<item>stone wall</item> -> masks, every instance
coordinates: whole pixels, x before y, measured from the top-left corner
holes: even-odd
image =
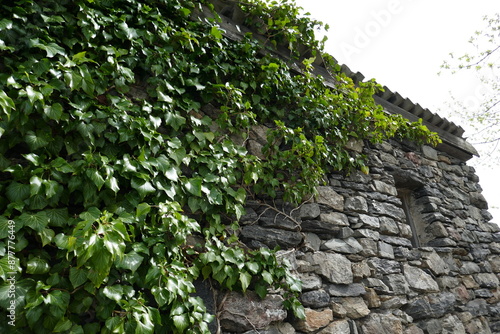
[[[283,310],[278,291],[262,301],[250,293],[245,296],[236,293],[220,294],[217,317],[223,333],[326,333],[344,334],[403,333],[407,334],[430,333],[500,333],[499,275],[500,271],[500,238],[498,226],[488,222],[491,218],[474,170],[462,161],[430,147],[392,141],[373,146],[358,144],[352,146],[353,150],[363,151],[369,158],[370,174],[356,173],[346,176],[339,174],[327,175],[327,185],[318,187],[318,196],[295,208],[279,200],[271,202],[250,201],[242,221],[241,239],[251,248],[281,246],[281,257],[290,261],[303,282],[302,302],[306,309],[306,320],[298,320]]]
[[[306,309],[306,320],[298,320],[283,309],[280,291],[272,291],[264,301],[251,292],[244,295],[235,292],[213,292],[212,287],[199,281],[197,291],[206,301],[211,312],[217,315],[212,328],[214,333],[280,334],[307,333],[334,334],[376,334],[500,333],[500,294],[498,290],[500,267],[500,237],[498,225],[493,224],[474,169],[465,162],[478,152],[462,137],[463,129],[385,87],[384,91],[373,97],[387,112],[401,115],[411,121],[421,120],[429,129],[438,133],[444,142],[436,148],[392,141],[374,145],[352,142],[352,151],[363,152],[369,159],[370,174],[361,173],[325,175],[326,184],[318,188],[318,197],[309,199],[297,208],[277,199],[248,201],[247,213],[241,220],[241,239],[251,248],[280,246],[280,258],[290,262],[303,283],[302,302]],[[249,30],[244,25],[243,17],[233,1],[211,0],[222,19],[219,24],[229,40],[240,40]],[[260,149],[264,144],[266,127],[257,125],[246,144],[251,153],[260,157]],[[335,87],[335,81],[324,67],[320,56],[313,64],[315,74],[323,76],[325,85]],[[342,65],[342,70],[357,83],[363,80],[362,75]],[[279,46],[274,50],[265,50],[279,58],[288,59],[287,52],[281,52]],[[194,19],[213,16],[209,10],[193,13]],[[300,72],[289,58],[291,70]],[[263,38],[256,32],[252,35],[258,40]],[[210,115],[209,108],[202,111]]]

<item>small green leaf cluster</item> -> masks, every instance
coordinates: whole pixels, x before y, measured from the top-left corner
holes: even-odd
[[[247,16],[244,24],[266,38],[266,42],[275,47],[279,46],[283,46],[289,49],[291,57],[299,58],[309,54],[316,55],[316,52],[322,50],[326,37],[322,41],[316,40],[315,31],[322,29],[328,30],[329,26],[320,21],[312,19],[308,13],[302,13],[302,8],[297,6],[294,0],[268,1],[250,0],[240,2],[240,7]]]
[[[355,85],[339,72],[337,88],[326,88],[321,77],[314,77],[306,60],[301,75],[293,74],[288,63],[263,53],[262,47],[250,34],[240,43],[225,38],[215,19],[193,19],[193,14],[202,10],[200,2],[181,0],[105,0],[49,1],[19,0],[12,4],[0,3],[0,192],[5,195],[0,198],[0,307],[4,315],[13,299],[16,307],[16,329],[26,333],[206,333],[213,317],[208,314],[202,300],[194,296],[196,279],[210,279],[216,288],[243,291],[253,289],[263,298],[270,286],[285,290],[286,304],[299,318],[305,314],[297,299],[301,283],[276,258],[275,251],[264,249],[250,250],[237,240],[239,225],[247,196],[283,196],[286,201],[300,202],[305,195],[312,194],[328,168],[343,170],[364,166],[363,159],[344,148],[350,138],[377,141],[396,136],[427,140],[433,138],[421,124],[411,124],[400,118],[387,116],[373,101],[374,83]],[[296,18],[296,8],[287,22],[284,12],[255,1],[264,16],[272,15],[273,35],[299,21],[296,32],[279,37],[294,42],[292,35],[302,31],[301,43],[316,45],[312,33],[314,22]],[[268,124],[270,128],[261,158],[247,151],[244,140],[255,124]],[[12,278],[17,289],[14,298],[9,294]],[[2,331],[13,329],[1,324]]]

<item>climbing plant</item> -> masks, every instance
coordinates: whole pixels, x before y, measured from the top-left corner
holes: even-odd
[[[247,1],[240,7],[248,16],[248,26],[267,38],[264,44],[248,34],[239,42],[225,38],[216,13],[213,19],[197,14],[214,7],[207,1],[169,0],[19,0],[0,3],[0,317],[0,331],[12,333],[206,333],[213,318],[195,293],[194,281],[208,279],[220,290],[255,291],[264,298],[269,287],[285,290],[285,306],[301,318],[304,310],[297,298],[301,284],[276,257],[275,250],[246,248],[236,237],[246,198],[282,194],[285,200],[298,203],[312,193],[327,172],[359,168],[368,173],[363,158],[344,149],[350,139],[377,141],[397,137],[435,144],[439,139],[419,123],[410,123],[400,117],[386,115],[371,97],[379,87],[373,81],[356,85],[342,74],[330,56],[323,56],[338,85],[331,89],[312,73],[312,59],[291,51],[289,63],[274,56],[272,50],[281,44],[293,51],[300,43],[314,50],[309,56],[321,55],[321,44],[314,39],[314,28],[320,23],[301,16],[293,1],[274,2],[272,6],[263,1]],[[254,124],[269,124],[268,141],[260,157],[248,152],[244,140]],[[291,71],[291,62],[301,64],[301,74]]]

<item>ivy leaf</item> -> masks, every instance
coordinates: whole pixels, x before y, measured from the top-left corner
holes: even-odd
[[[6,310],[12,300],[15,300],[16,310],[21,310],[24,308],[26,296],[29,294],[28,291],[35,291],[35,282],[31,279],[23,279],[16,282],[16,290],[15,299],[12,299],[11,294],[10,287],[10,283],[6,282],[0,286],[0,306]]]
[[[40,232],[46,227],[49,222],[49,219],[46,213],[47,212],[42,211],[34,214],[24,213],[17,219],[25,226],[27,226],[38,232]]]
[[[172,166],[166,170],[165,171],[165,176],[170,180],[176,182],[178,181],[178,173],[176,168]]]
[[[255,285],[254,289],[257,294],[258,294],[261,299],[263,299],[266,297],[268,290],[267,292],[267,288],[264,284],[260,284],[258,281]]]
[[[115,285],[111,286],[108,286],[104,287],[103,292],[104,295],[110,299],[111,299],[118,302],[122,297],[123,291],[123,287],[120,285]]]
[[[147,203],[141,203],[137,206],[136,211],[136,217],[140,217],[148,214],[151,210],[151,206]]]
[[[13,23],[12,21],[6,18],[0,20],[0,31],[2,31],[12,29]]]
[[[26,93],[31,103],[32,104],[39,100],[43,100],[43,95],[39,92],[33,89],[33,87],[29,86],[27,86],[26,89]]]
[[[166,304],[170,304],[173,298],[173,294],[167,289],[163,287],[155,286],[150,290],[158,304],[160,308],[161,307]]]
[[[40,274],[44,274],[50,271],[50,267],[47,261],[43,259],[39,258],[33,258],[27,262],[26,267],[26,272],[29,274],[33,274],[35,275]]]
[[[8,199],[12,202],[20,202],[24,200],[30,196],[30,186],[28,185],[22,184],[14,181],[7,187],[6,191],[6,195]]]
[[[45,188],[45,195],[47,199],[48,199],[56,195],[58,191],[59,187],[59,183],[53,180],[43,180],[43,184]]]
[[[95,88],[95,84],[93,79],[91,75],[88,70],[87,66],[85,65],[84,65],[80,67],[80,73],[83,80],[81,82],[81,86],[84,92],[92,96],[94,92]]]
[[[125,333],[124,325],[125,319],[124,317],[110,317],[106,320],[105,324],[106,328],[113,333]]]
[[[118,180],[115,177],[111,176],[112,177],[108,177],[105,182],[106,186],[116,194],[117,194],[120,189],[118,184]]]
[[[43,180],[38,176],[37,175],[33,175],[30,179],[30,195],[33,196],[39,193],[40,189],[41,189]]]
[[[184,184],[184,185],[187,191],[193,195],[200,197],[202,196],[201,190],[202,188],[202,179],[198,177],[190,179]]]
[[[55,103],[55,104],[48,106],[48,105],[44,107],[44,112],[47,117],[53,120],[58,121],[61,119],[63,109],[61,104],[59,103]]]
[[[174,325],[180,333],[184,332],[188,327],[189,325],[188,318],[186,314],[180,314],[182,315],[177,315],[173,316],[173,321]]]
[[[171,126],[177,131],[186,123],[186,118],[174,112],[167,112],[164,117],[166,125],[170,125]]]
[[[95,250],[91,259],[92,266],[89,270],[87,277],[93,282],[96,287],[98,287],[103,283],[104,279],[108,276],[111,265],[112,256],[107,249],[104,247],[102,241],[101,243],[97,243],[93,246]]]
[[[199,83],[199,80],[196,78],[195,80],[191,79],[186,80],[186,84],[189,86],[193,86],[198,90],[203,90],[207,87]]]
[[[222,34],[221,30],[217,27],[216,26],[212,26],[210,33],[212,36],[219,40],[220,39],[222,38]]]
[[[141,256],[134,251],[131,251],[123,256],[121,259],[117,259],[116,264],[117,267],[120,268],[130,270],[134,272],[138,269],[144,259],[145,258]]]
[[[99,191],[100,191],[102,187],[105,183],[106,182],[97,169],[87,169],[86,172],[87,177],[92,181]]]
[[[28,131],[26,134],[25,139],[27,143],[33,151],[39,148],[47,146],[49,143],[48,138],[48,134],[42,135],[40,135],[32,131]]]
[[[37,234],[40,236],[42,243],[42,247],[46,246],[48,244],[52,241],[55,235],[55,232],[51,229],[46,228]]]
[[[259,264],[255,262],[248,262],[247,261],[246,266],[250,272],[254,274],[254,275],[258,273],[260,268]]]
[[[71,267],[69,273],[69,278],[73,288],[76,288],[81,285],[87,281],[87,271],[85,270],[74,267]]]
[[[49,219],[49,225],[55,227],[62,227],[68,225],[69,225],[69,221],[68,208],[63,208],[59,209],[51,209],[44,211],[46,212]]]
[[[15,105],[13,100],[2,90],[0,90],[0,106],[3,110],[5,114],[9,116],[12,109],[15,109]]]
[[[47,52],[47,57],[51,58],[58,54],[65,56],[65,51],[63,48],[56,44],[52,42],[52,43],[45,44],[39,43],[39,39],[35,39],[31,40],[33,46],[39,48]]]
[[[251,282],[252,276],[246,271],[242,271],[239,276],[239,280],[241,284],[243,292],[245,292],[250,284]]]
[[[133,178],[131,181],[131,186],[138,191],[139,195],[143,198],[147,195],[154,192],[156,190],[149,181],[142,180],[137,178]]]
[[[173,99],[169,96],[164,93],[160,90],[157,91],[158,96],[158,100],[163,102],[172,103],[173,101]]]
[[[75,170],[64,158],[60,157],[58,157],[52,161],[50,165],[56,169],[58,171],[65,173],[73,173],[76,171]]]
[[[65,249],[71,251],[74,249],[76,242],[76,238],[72,236],[68,236],[63,234],[64,233],[60,233],[55,236],[54,241],[57,247],[61,249]]]
[[[120,22],[118,25],[119,29],[125,33],[127,39],[131,40],[137,38],[138,36],[136,30],[137,29],[131,28],[129,27],[126,22]]]
[[[69,70],[64,73],[64,81],[66,85],[70,87],[71,90],[77,90],[81,87],[83,78],[77,73],[73,70]]]
[[[261,275],[265,282],[271,285],[273,282],[273,276],[267,271],[263,271]]]
[[[63,317],[58,321],[53,330],[54,333],[65,332],[69,330],[72,327],[73,323],[73,322],[68,319]]]
[[[114,233],[110,232],[112,233],[106,233],[104,236],[104,240],[103,238],[104,245],[111,255],[112,255],[113,259],[122,257],[124,252],[125,246],[123,238],[120,237],[118,233]]]
[[[79,216],[82,220],[89,222],[94,222],[98,220],[101,216],[101,212],[98,208],[94,207],[90,207],[87,211],[81,213]]]

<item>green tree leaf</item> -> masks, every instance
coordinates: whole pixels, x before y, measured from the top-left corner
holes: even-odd
[[[138,269],[144,259],[144,257],[138,254],[134,251],[131,251],[123,256],[121,259],[117,259],[116,265],[119,268],[130,270],[134,272]]]
[[[43,44],[38,42],[40,41],[36,40],[33,40],[33,46],[39,48],[47,52],[47,57],[52,58],[56,55],[59,54],[64,56],[65,55],[65,51],[63,48],[56,44],[52,42],[53,43]]]
[[[112,286],[105,286],[103,290],[103,294],[110,299],[111,299],[118,302],[122,297],[123,291],[123,287],[120,285],[114,285]]]
[[[67,331],[72,327],[73,323],[69,319],[65,318],[61,318],[57,323],[54,328],[53,331],[55,333],[63,332]]]
[[[29,274],[35,274],[35,275],[48,273],[50,269],[50,267],[47,261],[43,259],[39,258],[33,258],[27,262],[26,267],[26,272]]]
[[[28,185],[19,183],[14,181],[15,182],[10,183],[6,190],[6,195],[8,199],[12,202],[20,202],[24,200],[30,196],[30,186]]]
[[[40,211],[42,212],[32,213],[23,213],[18,219],[20,223],[21,223],[25,226],[27,226],[38,232],[40,232],[48,225],[49,221],[49,217],[48,217],[46,212],[44,211]]]
[[[137,190],[137,191],[141,197],[142,198],[143,198],[149,194],[154,192],[156,190],[153,186],[149,181],[141,180],[142,179],[133,178],[131,182],[132,187]]]
[[[58,121],[61,119],[63,112],[63,108],[61,104],[60,103],[56,103],[50,106],[48,105],[44,107],[44,112],[47,117],[53,120]]]
[[[201,178],[197,177],[198,178],[193,178],[186,181],[184,185],[186,189],[190,194],[200,197],[202,196],[201,189],[202,191],[202,182],[203,182]]]
[[[239,280],[241,284],[242,290],[245,292],[249,286],[251,282],[252,276],[247,272],[245,271],[241,271],[239,276]]]
[[[69,273],[69,278],[73,288],[76,288],[81,285],[87,281],[87,271],[83,269],[80,269],[75,267],[71,267]]]
[[[2,108],[4,115],[5,113],[8,117],[10,114],[11,110],[15,109],[15,104],[13,100],[2,90],[0,88],[0,107]]]

